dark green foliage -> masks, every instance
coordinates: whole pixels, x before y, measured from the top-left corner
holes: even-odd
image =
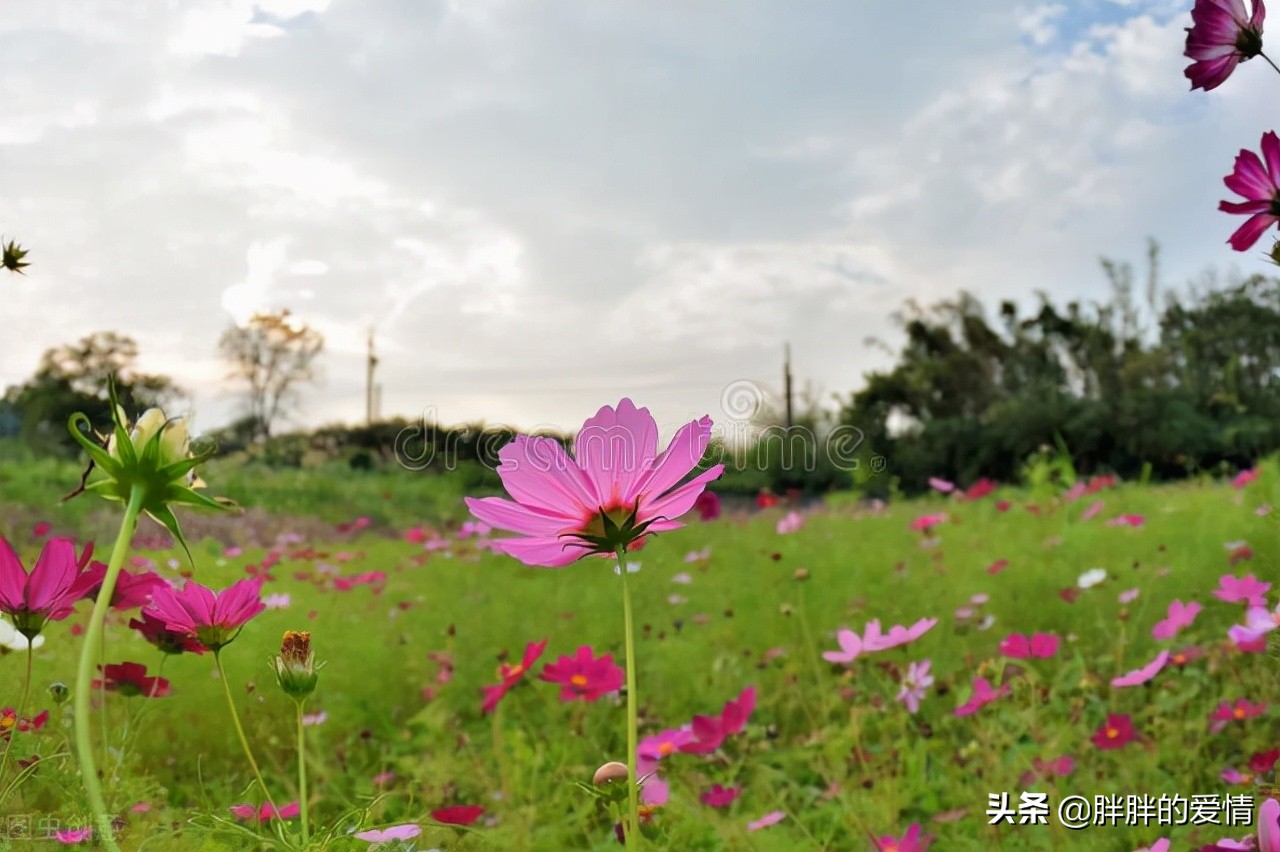
[[[1237,468],[1280,447],[1280,279],[1256,276],[1227,288],[1178,296],[1166,292],[1162,308],[1155,307],[1155,247],[1151,250],[1146,311],[1134,303],[1131,268],[1103,261],[1114,291],[1110,303],[1085,306],[1073,301],[1061,308],[1041,292],[1034,313],[1025,317],[1012,301],[1000,304],[996,321],[989,321],[981,301],[967,293],[924,309],[912,302],[895,318],[907,338],[891,371],[868,375],[866,387],[849,397],[840,420],[864,431],[868,450],[887,456],[890,469],[906,490],[925,489],[928,477],[938,476],[966,484],[984,476],[1007,481],[1016,477],[1027,456],[1044,446],[1066,445],[1079,472],[1111,471],[1134,477],[1149,465],[1153,476],[1170,479],[1208,468]],[[1144,328],[1144,313],[1154,321]]]

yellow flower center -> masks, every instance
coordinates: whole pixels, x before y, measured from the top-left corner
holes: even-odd
[[[1120,732],[1117,728],[1112,727],[1108,727],[1105,732],[1108,739],[1113,739],[1118,737]]]
[[[1246,715],[1245,710],[1240,707],[1236,707],[1233,711],[1233,715],[1236,720],[1241,720],[1245,719]]]
[[[670,755],[674,750],[674,746],[671,742],[667,741],[661,743],[658,748],[659,754],[664,757]]]
[[[1184,665],[1187,661],[1186,654],[1178,653],[1173,655],[1172,660],[1176,665]]]
[[[588,683],[588,678],[584,675],[580,674],[576,674],[570,677],[570,684],[577,687],[585,687]]]
[[[11,729],[16,723],[16,718],[8,716],[0,716],[0,729]]]

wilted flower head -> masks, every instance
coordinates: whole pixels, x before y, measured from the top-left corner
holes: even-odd
[[[690,510],[708,483],[718,477],[724,468],[719,464],[681,484],[696,467],[710,442],[712,421],[706,417],[685,425],[662,454],[657,452],[657,425],[649,411],[624,398],[616,408],[606,406],[585,423],[574,442],[574,454],[571,458],[554,438],[519,436],[501,449],[498,473],[514,501],[496,497],[465,500],[475,517],[497,528],[519,533],[519,537],[495,540],[491,546],[530,565],[560,567],[591,554],[613,555],[618,551],[638,547],[647,535],[679,528],[678,518]]]
[[[288,630],[283,633],[280,652],[273,661],[279,685],[285,693],[295,698],[302,698],[312,694],[318,681],[318,676],[310,641],[311,637],[310,632]]]

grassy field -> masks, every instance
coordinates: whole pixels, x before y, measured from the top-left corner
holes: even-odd
[[[673,754],[659,764],[671,796],[653,815],[651,848],[679,850],[861,850],[918,822],[938,850],[1134,849],[1167,835],[1177,850],[1253,832],[1247,826],[1106,824],[1070,831],[1050,812],[1048,825],[988,825],[988,795],[1044,791],[1052,808],[1067,795],[1249,795],[1260,805],[1274,772],[1252,757],[1277,746],[1276,659],[1268,653],[1243,653],[1226,642],[1227,628],[1243,620],[1245,606],[1211,596],[1222,574],[1277,576],[1276,515],[1263,511],[1280,493],[1280,474],[1268,464],[1244,489],[1203,479],[1165,488],[1127,483],[1069,502],[1046,485],[1032,492],[1004,488],[979,501],[901,502],[876,510],[846,499],[804,514],[801,529],[780,535],[776,526],[788,507],[701,522],[656,537],[634,558],[641,737],[714,713],[751,685],[759,699],[746,728],[711,755]],[[287,473],[212,467],[206,473],[212,491],[257,508],[246,519],[212,522],[187,512],[197,579],[215,588],[268,569],[263,595],[288,595],[287,605],[261,613],[222,654],[253,747],[279,803],[296,799],[292,704],[278,689],[268,663],[286,629],[309,630],[324,669],[309,710],[324,717],[306,732],[317,848],[363,849],[351,831],[408,822],[423,829],[404,849],[550,850],[618,848],[609,818],[578,787],[606,760],[626,761],[622,700],[561,703],[557,686],[529,676],[488,716],[481,713],[481,690],[533,640],[549,642],[535,670],[584,644],[622,661],[620,581],[606,561],[591,558],[560,570],[531,569],[455,533],[466,516],[455,480],[396,471],[358,475],[337,468]],[[209,656],[180,655],[163,663],[173,694],[153,700],[107,695],[100,738],[107,795],[128,850],[261,848],[271,831],[234,819],[230,806],[261,801],[242,757]],[[33,832],[84,824],[88,813],[71,752],[69,709],[50,700],[48,684],[72,681],[85,604],[70,619],[48,625],[25,715],[48,709],[51,722],[37,734],[15,735],[14,758],[40,753],[36,770],[2,805],[11,837],[25,818]],[[103,555],[114,533],[111,508],[87,496],[55,506],[78,478],[73,465],[19,458],[0,462],[0,528],[29,563],[40,547],[31,526],[47,520],[54,535],[94,536]],[[913,623],[928,616],[939,623],[910,645],[862,655],[848,665],[826,662],[838,629]],[[160,654],[127,629],[124,612],[109,623],[104,661],[160,664]],[[153,528],[139,533],[135,556],[168,578],[188,568]],[[1012,633],[1054,633],[1061,642],[1052,658],[1003,658],[1002,640]],[[1152,660],[1159,650],[1203,650],[1183,666],[1171,662],[1147,684],[1124,688],[1109,681]],[[935,677],[914,715],[895,698],[907,664],[928,659]],[[1151,633],[1175,598],[1204,608],[1175,639],[1159,641]],[[1136,737],[1120,748],[1101,749],[1092,742],[1110,714],[1129,714]],[[16,704],[26,655],[0,658],[0,707]],[[1210,732],[1214,709],[1239,698],[1268,705],[1261,713]],[[956,716],[978,675],[1010,691],[971,715]],[[441,825],[430,812],[457,803],[482,805],[486,813],[468,829]],[[726,809],[699,802],[712,783],[742,788]],[[1068,755],[1074,764],[1066,775],[1028,779],[1045,762]],[[431,550],[406,532],[421,524],[450,543]],[[911,530],[912,521],[931,512],[948,516],[928,533]],[[1081,574],[1103,567],[1106,579],[1082,590]],[[776,811],[781,821],[752,832],[747,824]],[[377,571],[385,577],[354,586],[338,581]],[[1253,776],[1232,785],[1221,776],[1228,766]]]

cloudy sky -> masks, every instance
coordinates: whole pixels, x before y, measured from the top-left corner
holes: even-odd
[[[665,427],[720,408],[723,388],[745,380],[777,392],[783,341],[792,342],[796,377],[828,394],[849,392],[886,357],[864,343],[869,335],[893,336],[888,317],[908,297],[929,301],[963,289],[1031,304],[1035,290],[1088,299],[1107,295],[1100,255],[1141,263],[1148,234],[1164,244],[1163,281],[1180,286],[1210,268],[1266,271],[1258,255],[1235,255],[1224,242],[1237,223],[1215,210],[1234,154],[1269,130],[1280,81],[1260,60],[1246,64],[1218,91],[1189,93],[1181,54],[1190,0],[894,2],[593,2],[316,0],[31,3],[6,3],[0,18],[0,233],[30,247],[30,274],[0,278],[0,386],[24,380],[46,348],[107,328],[138,339],[146,368],[171,374],[190,391],[199,426],[218,426],[237,412],[215,345],[224,328],[259,309],[288,308],[327,335],[323,384],[307,391],[301,424],[362,419],[365,330],[377,327],[383,413],[567,428],[623,394],[651,407]]]

